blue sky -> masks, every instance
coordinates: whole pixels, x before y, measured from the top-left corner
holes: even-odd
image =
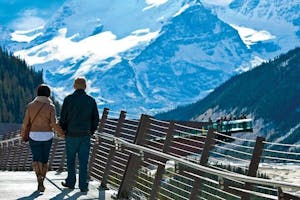
[[[45,21],[51,17],[54,11],[55,11],[67,0],[0,0],[0,26],[4,26],[10,28],[14,30],[28,30],[45,24]],[[202,0],[203,2],[215,4],[228,4],[233,0]],[[169,0],[144,0],[150,4],[161,4]]]
[[[14,29],[30,29],[42,25],[46,22],[44,21],[48,18],[53,14],[53,12],[61,6],[65,0],[0,0],[0,26],[5,26]]]

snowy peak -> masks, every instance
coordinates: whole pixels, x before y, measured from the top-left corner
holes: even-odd
[[[158,30],[151,33],[151,28],[135,30],[138,28],[147,27],[137,24],[127,26],[130,30],[125,37],[121,37],[117,34],[126,34],[116,31],[107,31],[108,27],[119,29],[119,25],[106,24],[104,19],[101,24],[94,24],[99,28],[99,32],[79,40],[77,35],[72,35],[68,29],[71,25],[72,18],[78,17],[75,11],[68,12],[63,20],[59,16],[56,21],[63,21],[64,27],[56,31],[57,26],[52,38],[34,47],[17,52],[24,57],[33,65],[40,67],[46,67],[45,79],[53,84],[55,93],[66,94],[71,90],[69,86],[75,76],[82,75],[89,77],[89,92],[95,96],[100,107],[105,106],[117,110],[124,109],[139,113],[143,112],[154,113],[192,102],[204,96],[216,86],[221,83],[234,73],[234,70],[243,65],[248,66],[247,61],[251,59],[251,55],[235,29],[221,21],[207,9],[200,4],[188,2],[182,7],[173,3],[166,3],[158,7],[146,9],[142,5],[144,16],[141,21],[151,19],[144,13],[152,11],[151,18],[156,14],[158,20],[167,16],[160,9],[167,5],[175,11],[168,14],[169,19],[164,22],[153,20],[152,25]],[[95,32],[91,28],[89,32]],[[224,61],[224,57],[229,58]]]
[[[166,60],[166,62],[183,60],[195,65],[214,70],[220,70],[230,72],[247,60],[250,59],[248,50],[235,29],[220,20],[208,10],[200,4],[197,4],[189,7],[179,15],[173,18],[170,23],[163,27],[159,37],[144,50],[133,62],[139,62],[139,60],[144,60],[151,57],[160,57]],[[154,62],[161,60],[159,59],[153,59]],[[216,65],[216,63],[220,64],[222,61],[223,65]],[[226,60],[222,59],[225,57],[229,58]],[[234,61],[230,59],[236,59]]]
[[[252,1],[254,0],[234,0],[229,6],[231,9],[236,11],[241,14],[250,18],[263,19],[271,21],[274,23],[280,23],[279,25],[285,22],[291,23],[297,29],[296,34],[300,39],[300,17],[299,13],[300,7],[299,0],[292,0],[284,2],[276,0],[270,0],[266,1],[258,0]],[[276,28],[276,24],[274,24]]]
[[[44,69],[44,80],[50,84],[58,100],[62,100],[68,93],[72,92],[72,82],[75,76],[86,76],[88,80],[88,92],[95,97],[100,108],[109,107],[113,110],[125,109],[139,114],[143,112],[151,114],[170,109],[179,105],[192,103],[203,97],[217,86],[234,74],[247,70],[266,59],[272,58],[280,53],[290,49],[299,44],[297,20],[299,16],[292,7],[297,5],[295,0],[284,4],[277,1],[243,1],[243,5],[236,1],[227,0],[225,4],[219,4],[214,1],[203,0],[205,7],[197,0],[103,0],[99,1],[67,0],[60,10],[51,17],[43,28],[27,31],[14,31],[10,38],[8,46],[18,56],[23,58],[37,69]],[[280,4],[285,9],[279,10],[272,7]],[[211,2],[215,2],[214,6],[206,6]]]
[[[221,20],[230,25],[238,31],[243,40],[253,52],[253,54],[266,60],[278,56],[278,55],[296,47],[300,45],[300,20],[299,11],[300,5],[298,0],[294,0],[286,2],[274,0],[234,0],[230,3],[225,5],[211,5],[209,1],[203,0],[206,6],[214,11]]]
[[[163,103],[167,109],[173,107],[195,101],[204,96],[213,89],[213,85],[219,84],[231,76],[234,70],[246,63],[247,60],[251,59],[249,51],[244,43],[242,42],[237,33],[232,27],[222,22],[208,10],[204,8],[200,3],[186,8],[183,12],[172,19],[167,25],[163,27],[158,37],[141,52],[142,53],[132,60],[131,64],[134,69],[138,87],[141,94],[148,99],[149,102],[154,102],[158,105]]]
[[[165,20],[167,20],[183,6],[185,0],[173,1],[162,1],[162,4],[152,3],[158,1],[130,0],[125,1],[117,0],[102,0],[100,4],[97,0],[86,1],[80,0],[71,0],[66,2],[60,10],[46,26],[45,31],[47,33],[52,33],[57,31],[62,28],[68,28],[67,37],[73,37],[73,40],[78,41],[82,39],[105,31],[109,31],[116,35],[118,39],[124,37],[137,30],[144,29],[148,29],[151,31],[156,31],[160,29]]]
[[[234,0],[234,1],[230,3],[229,8],[233,9],[242,14],[253,18],[258,18],[277,20],[285,20],[291,22],[295,19],[299,18],[299,15],[296,13],[299,13],[300,5],[298,0],[291,0],[283,3],[282,1],[274,0],[270,0],[266,1],[262,0]]]

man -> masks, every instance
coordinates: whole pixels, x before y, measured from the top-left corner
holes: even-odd
[[[65,98],[63,103],[59,122],[66,135],[65,137],[66,145],[67,167],[68,175],[64,183],[62,181],[62,185],[69,188],[74,189],[76,181],[76,169],[75,164],[76,156],[78,153],[79,165],[79,187],[82,192],[88,192],[88,162],[91,143],[90,140],[91,135],[96,131],[99,121],[99,115],[95,99],[92,97],[86,94],[85,90],[86,88],[86,79],[81,77],[75,79],[74,84],[74,93],[69,95]]]

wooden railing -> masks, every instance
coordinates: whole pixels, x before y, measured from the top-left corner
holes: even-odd
[[[212,129],[208,130],[203,129],[209,124],[163,121],[159,120],[147,115],[141,115],[140,119],[126,119],[126,111],[121,111],[118,117],[114,113],[110,114],[108,109],[104,109],[97,132],[92,139],[92,146],[90,154],[89,170],[91,179],[100,181],[103,188],[111,187],[118,191],[116,199],[232,199],[300,199],[295,193],[300,191],[300,184],[282,182],[270,179],[266,180],[267,177],[260,178],[260,168],[259,164],[261,160],[267,161],[278,160],[291,162],[296,164],[300,164],[300,154],[296,152],[286,152],[282,158],[283,151],[264,149],[270,144],[260,137],[255,140],[232,138],[238,142],[230,143],[217,139],[219,134]],[[15,137],[7,138],[0,143],[0,170],[31,170],[31,153],[27,143],[21,142],[21,138]],[[49,170],[65,170],[65,160],[64,141],[55,137],[49,159]],[[240,163],[237,168],[224,162]],[[296,144],[293,148],[299,148]],[[232,137],[225,135],[221,137]]]

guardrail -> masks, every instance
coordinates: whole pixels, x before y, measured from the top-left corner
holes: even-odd
[[[117,199],[223,199],[299,199],[300,185],[286,182],[269,179],[260,172],[260,161],[279,161],[300,164],[300,154],[295,152],[267,149],[263,146],[274,146],[260,137],[255,140],[243,139],[217,133],[212,130],[204,130],[205,123],[189,124],[180,122],[162,121],[147,115],[141,115],[139,120],[126,119],[126,112],[122,110],[118,117],[114,113],[110,114],[108,109],[104,108],[98,131],[92,139],[92,145],[89,164],[90,178],[100,181],[102,187],[112,187],[118,190]],[[21,142],[20,138],[13,138],[0,142],[0,170],[31,170],[31,155],[28,144]],[[65,170],[65,160],[64,141],[55,138],[51,152],[49,162],[49,170]],[[219,140],[217,135],[236,140],[235,144],[225,140]],[[300,145],[279,144],[288,148],[298,149]],[[224,161],[233,163],[239,166],[227,165]]]

